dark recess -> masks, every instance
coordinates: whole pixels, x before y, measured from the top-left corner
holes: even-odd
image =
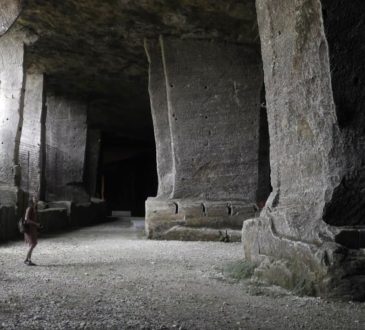
[[[145,202],[148,197],[156,196],[157,190],[157,175],[156,168],[155,147],[152,142],[139,141],[107,136],[103,139],[103,148],[101,176],[104,176],[104,196],[107,202],[109,210],[130,210],[133,216],[145,216]]]
[[[330,204],[326,205],[324,219],[328,224],[340,226],[365,225],[365,154],[364,150],[365,128],[365,111],[363,111],[365,96],[364,84],[365,80],[365,50],[364,46],[365,34],[365,1],[331,0],[322,0],[323,16],[326,35],[329,47],[331,76],[333,95],[336,107],[336,111],[341,131],[346,140],[345,151],[347,173],[340,184],[335,190]],[[355,171],[356,164],[361,164]]]

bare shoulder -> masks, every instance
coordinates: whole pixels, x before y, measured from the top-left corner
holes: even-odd
[[[26,218],[27,216],[31,211],[31,207],[27,207],[25,213]]]

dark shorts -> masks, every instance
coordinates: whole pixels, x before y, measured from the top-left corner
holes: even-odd
[[[24,232],[24,238],[26,243],[30,245],[34,245],[37,244],[38,240],[38,232],[36,227],[31,225],[29,229],[25,234]]]

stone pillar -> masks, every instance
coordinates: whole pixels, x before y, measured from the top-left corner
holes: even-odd
[[[246,259],[261,265],[256,269],[255,276],[289,288],[296,288],[306,294],[341,295],[354,298],[358,293],[363,294],[364,282],[358,265],[361,259],[360,254],[354,251],[350,252],[335,242],[339,232],[338,228],[329,226],[323,220],[325,212],[345,173],[344,142],[346,138],[341,132],[338,124],[331,83],[331,72],[328,47],[323,24],[321,4],[319,0],[298,0],[294,1],[258,0],[256,2],[264,68],[270,139],[271,182],[273,190],[260,217],[244,222],[242,239]]]
[[[47,95],[46,137],[45,135],[46,145],[45,182],[46,190],[46,200],[51,201],[59,201],[68,200],[77,203],[87,202],[90,199],[86,191],[84,180],[85,157],[87,134],[87,109],[86,105],[78,101],[74,101],[60,96],[51,95]]]
[[[21,35],[9,33],[0,38],[0,54],[1,58],[0,75],[0,147],[0,185],[6,189],[14,190],[12,188],[19,185],[19,144],[23,120],[22,116],[24,97],[23,88],[24,90],[24,43]],[[9,200],[10,195],[0,194],[0,203],[15,202],[15,200]]]
[[[8,239],[16,236],[16,221],[17,207],[20,195],[19,186],[20,175],[19,156],[19,144],[23,118],[22,116],[24,97],[24,36],[20,33],[14,31],[10,31],[0,38],[0,140],[0,233],[1,231],[0,239]]]
[[[257,52],[241,46],[204,41],[161,38],[159,43],[147,42],[146,49],[150,65],[150,75],[149,88],[155,131],[159,180],[158,197],[147,199],[146,206],[147,233],[150,238],[179,239],[219,239],[219,232],[223,229],[237,229],[241,227],[244,220],[254,215],[254,207],[258,185],[258,168],[260,93],[263,81],[260,57]]]
[[[20,186],[22,190],[30,195],[36,195],[39,197],[41,190],[42,168],[42,147],[44,131],[44,110],[45,105],[43,84],[44,84],[43,74],[27,74],[26,79],[23,118],[22,133],[20,143],[19,159],[21,168],[21,179]]]

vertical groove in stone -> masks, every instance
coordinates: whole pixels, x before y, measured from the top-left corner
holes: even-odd
[[[43,85],[44,83],[43,74],[27,74],[25,90],[23,118],[22,133],[20,143],[19,161],[21,168],[21,185],[22,190],[30,194],[39,196],[40,193],[42,170],[41,152],[42,148],[42,137],[44,128],[42,122],[44,107],[44,94]]]
[[[159,38],[159,43],[161,52],[163,69],[164,74],[165,88],[167,107],[167,113],[169,132],[170,137],[171,155],[171,162],[172,160],[171,168],[172,176],[171,174],[172,181],[172,185],[169,198],[174,198],[175,194],[176,184],[176,165],[175,142],[174,144],[175,137],[172,128],[173,124],[172,109],[171,101],[169,98],[168,89],[169,91],[169,80],[167,71],[167,67],[165,53],[164,39],[162,35]]]
[[[150,102],[153,122],[156,146],[156,155],[158,179],[158,190],[157,197],[163,197],[167,198],[171,196],[173,188],[173,178],[174,176],[170,126],[168,114],[168,109],[166,91],[166,85],[164,69],[163,67],[162,52],[159,42],[156,40],[145,40],[145,49],[149,63],[149,88]]]

